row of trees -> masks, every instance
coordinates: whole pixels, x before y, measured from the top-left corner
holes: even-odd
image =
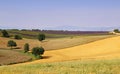
[[[39,58],[43,58],[40,56],[45,53],[43,52],[45,51],[43,47],[36,47],[32,48],[32,54],[36,56],[35,57]],[[12,50],[13,48],[11,47],[16,47],[17,45],[15,41],[11,40],[9,40],[7,45],[9,48],[10,46]],[[30,51],[29,44],[27,42],[24,46],[24,53],[26,53]]]
[[[41,55],[44,54],[44,50],[45,51],[43,47],[35,47],[33,48],[32,49],[32,54],[36,56],[38,58],[42,58]],[[25,53],[29,52],[29,44],[27,42],[24,46],[24,51]]]
[[[44,52],[44,48],[42,47],[34,47],[34,49],[33,47],[31,51],[33,52],[30,52],[38,58],[42,58],[42,56],[41,56]],[[7,44],[8,47],[11,47],[12,50],[14,46],[15,48],[17,45],[17,43],[15,41],[11,40],[9,40]],[[9,33],[5,30],[0,31],[2,32],[2,36],[4,37],[8,37],[6,38],[10,37]],[[29,44],[27,42],[24,46],[24,51],[25,53],[29,52],[30,48],[29,49]],[[39,34],[38,36],[38,40],[41,41],[45,40],[45,34]],[[15,39],[19,40],[23,38],[19,35],[14,35],[14,39]]]
[[[45,34],[38,34],[38,40],[41,41],[45,40],[46,37]],[[2,32],[2,36],[4,37],[8,37],[6,38],[10,37],[9,33],[5,30],[0,31]],[[23,38],[19,35],[14,35],[14,39],[15,39],[19,40]]]
[[[2,36],[4,37],[8,37],[6,38],[10,37],[9,33],[5,30],[0,31],[2,32]],[[23,38],[19,35],[16,35],[15,34],[14,39],[18,39],[18,40]]]

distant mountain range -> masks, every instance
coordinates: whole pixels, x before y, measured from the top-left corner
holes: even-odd
[[[120,29],[120,27],[94,27],[88,26],[90,27],[85,27],[71,26],[52,26],[50,27],[45,27],[41,28],[37,27],[36,29],[47,30],[62,30],[75,31],[111,31],[115,29]],[[15,28],[11,27],[5,27],[0,25],[0,29],[30,29],[28,28],[23,28],[25,27],[21,28],[15,27],[17,28],[13,27]],[[34,29],[34,28],[33,27],[33,29]]]
[[[50,30],[48,29],[53,30],[63,30],[76,31],[111,31],[115,29],[120,29],[120,27],[90,27],[92,26],[87,27],[83,27],[71,26],[56,26],[58,27],[49,28],[45,28],[46,30]]]

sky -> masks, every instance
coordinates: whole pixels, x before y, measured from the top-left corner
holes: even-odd
[[[13,29],[11,28],[24,29],[39,29],[56,30],[110,30],[114,28],[120,28],[120,0],[0,0],[0,28]]]

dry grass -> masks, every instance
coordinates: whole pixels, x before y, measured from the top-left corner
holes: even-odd
[[[42,46],[47,50],[48,50],[51,49],[49,50],[54,49],[61,49],[65,48],[72,47],[76,46],[81,45],[92,42],[102,39],[109,38],[109,37],[113,37],[113,35],[104,35],[94,36],[90,35],[92,36],[73,36],[72,38],[70,37],[65,38],[53,39],[46,40],[46,42],[43,42]]]
[[[0,74],[34,74],[120,74],[119,70],[120,68],[120,60],[108,60],[109,59],[116,59],[120,58],[120,36],[116,37],[114,37],[101,40],[96,41],[91,43],[86,44],[73,47],[69,48],[62,49],[60,50],[46,51],[44,55],[44,59],[40,60],[37,60],[32,62],[20,64],[15,65],[11,66],[4,66],[0,67]],[[69,60],[81,60],[79,61],[64,62],[62,61],[67,61]],[[87,60],[91,59],[90,60],[90,61]],[[102,61],[97,61],[100,60]],[[63,62],[58,62],[61,61]],[[52,62],[54,63],[49,63]],[[107,60],[105,60],[106,58]]]
[[[73,47],[69,48],[62,49],[60,50],[46,51],[44,55],[44,59],[40,60],[37,60],[33,62],[27,63],[24,64],[28,64],[34,63],[47,62],[51,62],[64,61],[71,60],[82,59],[80,60],[89,59],[109,59],[116,58],[120,58],[120,36],[118,37],[114,37],[101,40],[86,44]]]
[[[45,49],[46,50],[59,49],[71,47],[84,44],[98,40],[110,37],[114,36],[112,35],[108,35],[94,36],[90,35],[92,36],[76,36],[78,37],[74,36],[73,38],[69,37],[65,38],[52,39],[48,39],[42,42],[42,43],[39,41],[35,39],[29,39],[17,40],[10,38],[6,38],[0,37],[0,46],[1,44],[0,48],[8,48],[7,45],[8,40],[12,40],[16,41],[16,42],[19,48],[20,47],[22,50],[25,43],[29,43],[30,44],[30,48],[32,48],[36,46],[43,46]]]
[[[39,63],[35,64],[23,65],[19,65],[15,66],[17,65],[9,66],[1,66],[0,69],[0,74],[120,74],[120,60],[118,60],[114,59],[115,60],[94,60],[80,61],[82,60],[76,61],[70,61],[64,62],[48,63],[41,63],[43,64]]]
[[[32,60],[31,59],[31,57],[25,55],[20,53],[13,50],[0,49],[0,65],[5,65],[18,63],[28,61]]]

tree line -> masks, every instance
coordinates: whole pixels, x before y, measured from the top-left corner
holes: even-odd
[[[38,58],[42,58],[42,56],[40,55],[44,54],[44,50],[45,51],[43,47],[34,47],[34,49],[33,47],[31,51],[33,52],[31,52],[34,56]],[[7,44],[8,47],[11,47],[11,49],[14,49],[12,48],[17,46],[17,43],[15,41],[11,40],[9,40]],[[30,47],[29,43],[25,43],[24,46],[24,53],[26,53],[30,51]],[[9,33],[5,30],[2,30],[1,33],[2,33],[2,37],[10,38],[8,37],[10,37]],[[42,42],[44,39],[45,41],[46,36],[45,38],[45,34],[38,34],[38,40]],[[14,39],[21,40],[22,38],[22,36],[18,35],[14,35]]]

